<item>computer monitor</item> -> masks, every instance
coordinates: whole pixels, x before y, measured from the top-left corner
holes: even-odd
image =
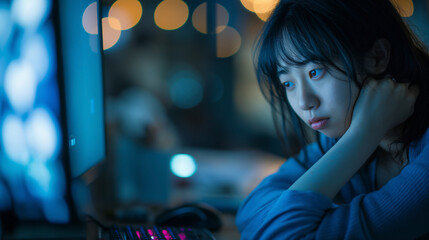
[[[63,64],[63,77],[65,93],[65,104],[70,165],[72,178],[77,178],[96,166],[105,159],[105,138],[103,84],[102,57],[102,42],[99,34],[101,27],[99,5],[97,1],[91,0],[61,0],[59,3],[59,13],[60,33]]]
[[[32,1],[18,0],[0,2],[0,143],[0,215],[7,212],[12,214],[17,221],[2,218],[4,222],[15,223],[25,221],[61,224],[70,222],[73,214],[70,198],[68,181],[69,172],[65,142],[65,133],[64,112],[61,76],[61,61],[58,46],[58,28],[56,14],[57,1],[47,0]]]
[[[70,223],[76,216],[72,194],[73,181],[80,178],[99,165],[105,157],[105,144],[103,90],[100,6],[99,1],[89,0],[46,0],[28,1],[22,0],[0,1],[0,142],[0,217],[10,211],[20,221],[27,221],[54,223]],[[75,191],[78,196],[83,191]]]
[[[106,154],[104,114],[104,96],[103,77],[101,27],[101,19],[100,2],[92,0],[62,0],[58,2],[59,30],[62,65],[62,81],[64,85],[65,115],[68,158],[70,165],[70,188],[77,217],[81,220],[89,215],[95,216],[95,210],[90,183],[100,176]]]

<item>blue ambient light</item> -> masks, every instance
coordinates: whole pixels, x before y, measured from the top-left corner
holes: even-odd
[[[195,161],[193,157],[187,154],[177,154],[172,157],[170,165],[172,171],[176,176],[184,178],[187,178],[191,176],[196,172],[197,166]]]

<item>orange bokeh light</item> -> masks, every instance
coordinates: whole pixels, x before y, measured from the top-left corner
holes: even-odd
[[[265,20],[266,22],[271,15],[272,14],[272,10],[271,12],[261,13],[256,13],[256,14],[258,17],[259,18],[263,21],[265,22]]]
[[[253,8],[255,13],[267,13],[272,11],[275,7],[278,4],[279,0],[253,0]]]
[[[102,19],[102,23],[103,49],[106,50],[112,47],[116,44],[119,39],[121,34],[121,30],[117,30],[121,28],[121,24],[118,19],[116,19],[111,17],[107,17]]]
[[[409,17],[413,15],[414,9],[414,5],[412,0],[391,0],[392,3],[396,8],[399,13],[402,17]]]
[[[240,49],[241,45],[241,37],[239,33],[233,28],[229,26],[227,26],[224,30],[216,35],[216,56],[220,58],[224,58],[229,57],[233,55]]]
[[[279,2],[279,0],[240,0],[243,6],[248,10],[255,13],[261,20],[266,21],[271,15],[273,11]]]
[[[256,7],[256,4],[259,4],[259,10],[255,12],[259,19],[260,19],[265,22],[266,22],[273,12],[279,2],[279,0],[256,0],[254,1]],[[265,2],[260,2],[262,1],[264,1]],[[260,1],[258,2],[256,1]]]
[[[201,4],[194,10],[194,12],[192,16],[192,23],[195,29],[200,32],[206,34],[207,34],[207,2],[205,2]],[[220,4],[216,4],[216,33],[218,33],[224,30],[228,24],[229,20],[229,14],[227,10],[221,5]]]
[[[254,0],[240,0],[243,6],[248,10],[252,12],[254,12],[254,9],[253,4]]]
[[[142,10],[143,12],[142,6],[140,2],[136,0],[117,0],[111,7],[109,11],[109,17],[119,20],[121,28],[116,30],[126,30],[131,28],[135,26],[140,20],[142,15]],[[116,26],[111,26],[114,27],[118,27]]]
[[[155,10],[154,19],[156,25],[162,29],[167,30],[174,30],[179,28],[184,25],[188,18],[189,12],[188,6],[184,1],[178,0],[164,0],[159,3]]]

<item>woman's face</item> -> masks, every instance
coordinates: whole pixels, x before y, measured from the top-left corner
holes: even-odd
[[[307,125],[331,138],[341,137],[346,132],[350,125],[355,101],[359,94],[359,89],[353,81],[350,82],[344,74],[335,70],[328,71],[321,65],[311,62],[301,66],[287,66],[281,62],[278,68],[278,76],[286,91],[287,99],[295,112]]]

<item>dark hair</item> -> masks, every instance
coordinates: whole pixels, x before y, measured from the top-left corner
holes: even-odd
[[[258,82],[265,97],[271,105],[274,122],[278,133],[283,142],[288,156],[294,154],[290,141],[288,143],[288,125],[292,124],[295,130],[294,134],[298,138],[300,150],[310,142],[310,136],[306,132],[304,124],[292,109],[287,100],[284,86],[280,82],[277,75],[278,60],[280,59],[289,65],[302,65],[312,61],[343,72],[350,81],[354,81],[358,86],[362,87],[357,80],[357,72],[363,67],[361,63],[365,53],[370,50],[376,40],[384,38],[390,42],[391,48],[389,64],[385,72],[371,77],[378,79],[388,74],[392,75],[398,82],[408,82],[419,86],[420,94],[416,101],[414,113],[404,124],[403,132],[397,141],[404,144],[400,152],[405,151],[413,141],[422,137],[429,125],[429,112],[428,85],[426,79],[429,73],[429,56],[424,46],[412,32],[389,0],[281,0],[265,25],[257,43],[256,67]],[[316,139],[322,151],[319,135],[316,131]],[[294,51],[285,48],[290,45]]]

